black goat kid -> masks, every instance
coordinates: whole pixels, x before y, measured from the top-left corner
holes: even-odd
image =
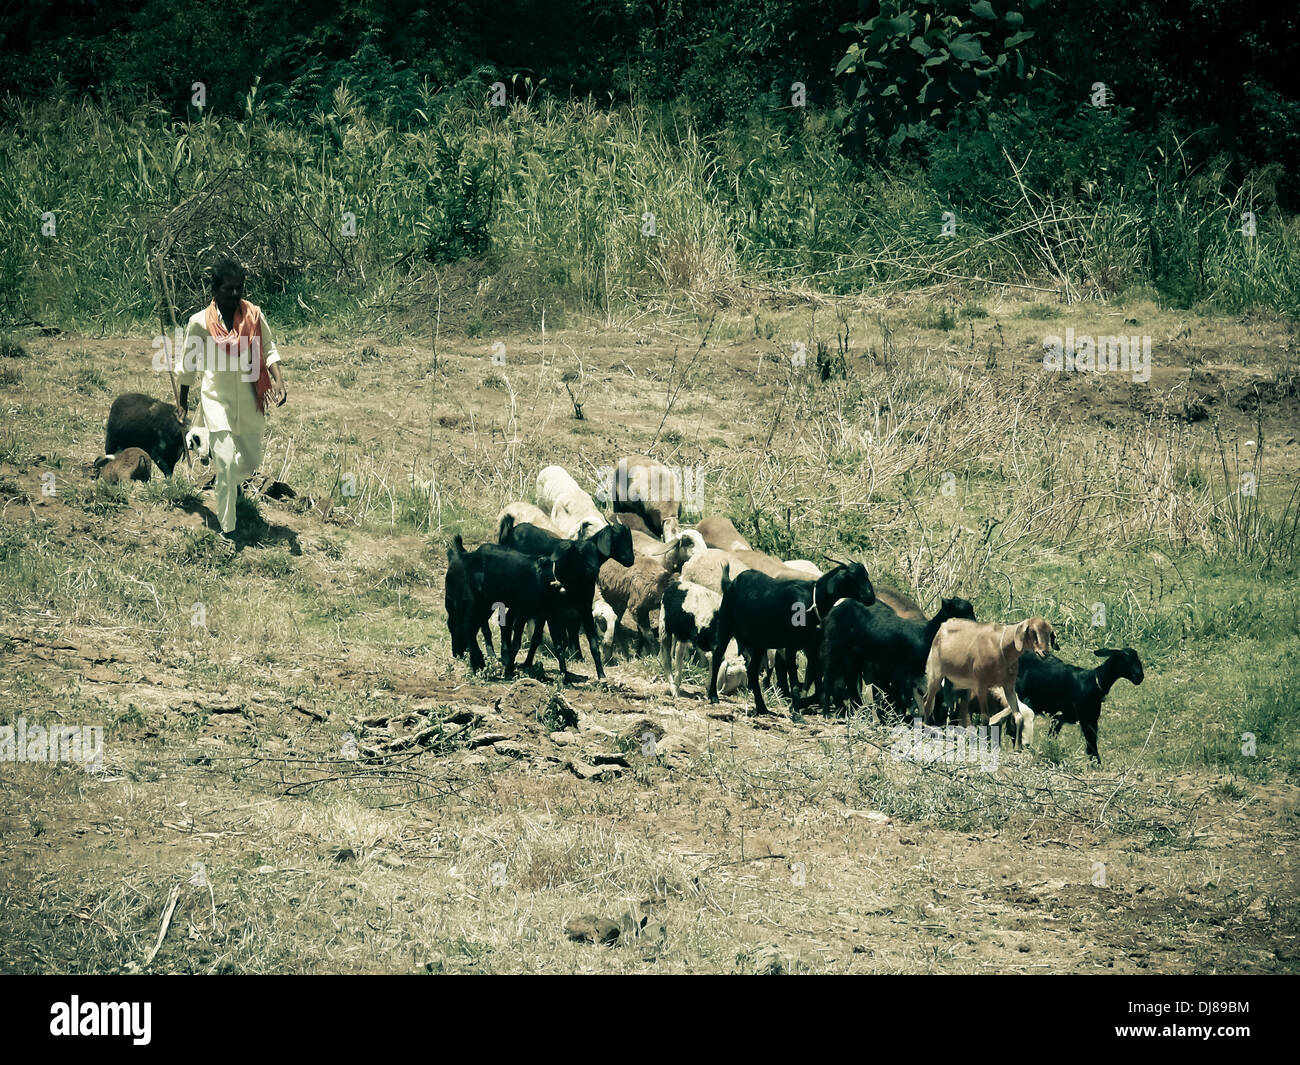
[[[1131,648],[1114,649],[1102,648],[1094,652],[1103,662],[1091,670],[1066,663],[1051,655],[1040,658],[1034,655],[1021,656],[1016,686],[1017,695],[1031,706],[1036,713],[1052,716],[1049,735],[1057,735],[1064,724],[1078,723],[1084,738],[1088,756],[1101,765],[1098,749],[1099,716],[1102,704],[1118,679],[1126,679],[1137,686],[1144,680],[1143,666],[1136,651]]]
[[[484,668],[485,660],[477,640],[477,632],[486,629],[490,616],[498,610],[497,620],[502,629],[503,659],[506,678],[512,677],[525,621],[534,620],[540,625],[557,617],[564,606],[564,590],[556,576],[554,562],[549,558],[535,558],[510,549],[487,543],[468,553],[458,533],[448,551],[449,565],[444,599],[454,655],[462,658],[468,651],[471,667],[475,672]],[[557,649],[562,677],[566,674],[562,649]]]

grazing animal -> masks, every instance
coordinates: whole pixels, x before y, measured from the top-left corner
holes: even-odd
[[[683,529],[663,542],[646,534],[632,531],[634,549],[638,557],[648,558],[661,568],[672,573],[678,573],[690,558],[697,553],[707,550],[697,532],[689,529]]]
[[[476,672],[484,668],[485,660],[477,640],[477,632],[485,629],[494,609],[505,612],[496,618],[502,629],[503,661],[507,679],[513,676],[524,623],[532,619],[540,624],[556,618],[564,606],[563,597],[564,589],[557,579],[554,562],[549,556],[538,558],[498,545],[486,544],[467,552],[458,533],[448,551],[449,565],[444,599],[454,655],[462,658],[468,651],[471,667]],[[556,648],[562,678],[567,677],[562,646]]]
[[[139,447],[129,447],[113,455],[105,455],[95,461],[95,468],[99,479],[111,485],[127,481],[150,481],[152,464],[148,453]]]
[[[854,600],[841,600],[830,613],[824,625],[821,652],[823,683],[821,687],[822,711],[828,713],[832,702],[838,711],[844,711],[847,702],[856,702],[860,683],[868,672],[872,681],[880,686],[897,711],[903,714],[914,705],[916,680],[924,674],[931,645],[935,635],[944,622],[956,618],[975,620],[974,607],[962,598],[944,598],[937,613],[928,621],[901,617],[882,601],[878,589],[875,602],[867,607]]]
[[[708,547],[715,548],[725,551],[747,551],[752,550],[750,543],[738,532],[730,519],[718,516],[710,516],[701,519],[696,527]]]
[[[547,556],[553,560],[556,577],[564,587],[562,619],[549,625],[553,646],[563,641],[566,646],[576,647],[579,627],[585,633],[598,677],[604,680],[604,671],[596,634],[593,608],[601,566],[611,558],[628,567],[635,562],[631,531],[623,526],[604,525],[593,536],[577,540],[564,540],[528,524],[516,526],[509,517],[502,519],[505,545],[535,556]],[[524,665],[531,665],[542,636],[541,626],[534,632]],[[612,643],[616,619],[613,610],[600,599],[609,614],[605,643]]]
[[[805,570],[792,568],[780,559],[766,553],[752,550],[729,551],[732,558],[741,563],[745,569],[756,570],[774,578],[789,580],[806,580],[810,575]],[[732,572],[736,573],[734,566]]]
[[[188,429],[185,434],[185,447],[204,467],[211,463],[211,448],[210,433],[208,429],[202,426],[196,426]]]
[[[519,501],[508,504],[497,517],[498,533],[498,543],[502,542],[503,534],[502,530],[506,517],[510,517],[515,525],[530,524],[558,536],[561,534],[558,528],[552,523],[548,514],[534,504]]]
[[[625,618],[636,629],[639,653],[642,644],[653,644],[658,640],[651,614],[660,609],[664,591],[669,584],[676,580],[675,572],[663,568],[656,560],[638,555],[630,568],[611,558],[602,564],[599,575],[599,592],[615,613],[616,624]]]
[[[627,512],[617,512],[612,515],[612,522],[625,525],[634,532],[638,532],[651,537],[655,536],[642,517],[638,514]]]
[[[596,506],[590,495],[583,490],[569,473],[561,467],[553,465],[545,468],[539,473],[536,486],[536,493],[539,507],[550,514],[550,519],[562,537],[575,537],[580,536],[585,525],[588,534],[593,534],[608,523]]]
[[[680,518],[682,487],[676,471],[646,456],[621,457],[615,468],[609,493],[614,513],[633,513],[642,518],[651,533],[657,536],[672,535]]]
[[[815,579],[821,576],[824,571],[809,560],[798,559],[794,560],[787,560],[783,565],[788,569],[798,572],[801,576]]]
[[[106,426],[104,453],[112,456],[129,448],[140,448],[146,452],[165,477],[170,477],[184,450],[184,432],[175,404],[161,401],[140,393],[126,393],[117,397],[111,405]]]
[[[1084,738],[1088,756],[1100,766],[1101,760],[1098,751],[1099,716],[1103,702],[1116,682],[1125,678],[1135,685],[1143,683],[1144,670],[1137,652],[1128,647],[1120,649],[1102,648],[1093,653],[1104,661],[1091,670],[1066,663],[1051,655],[1040,658],[1026,656],[1021,661],[1015,688],[1022,704],[1029,702],[1037,713],[1051,715],[1050,735],[1057,735],[1064,724],[1078,723]],[[996,693],[1006,702],[1004,693]]]
[[[923,706],[926,723],[934,723],[934,707],[942,682],[947,679],[958,692],[970,693],[960,701],[959,718],[962,727],[970,726],[970,696],[978,701],[981,714],[988,718],[988,698],[991,688],[1003,688],[1009,707],[988,720],[993,725],[1010,713],[1014,721],[1017,748],[1025,737],[1032,743],[1033,710],[1020,707],[1015,692],[1020,657],[1026,650],[1046,654],[1057,644],[1053,628],[1045,619],[1035,616],[1013,626],[956,619],[944,622],[935,634],[926,663],[926,687]]]
[[[498,528],[499,543],[533,556],[550,556],[558,562],[560,556],[573,541],[529,523],[516,523],[513,514],[502,513]],[[596,590],[591,605],[591,612],[599,634],[599,640],[606,653],[612,651],[616,633],[617,615]],[[601,563],[609,556],[608,551],[622,551],[622,538],[627,535],[626,530],[616,530],[611,527],[610,533],[598,533],[596,539],[596,551],[601,552]],[[581,660],[582,656],[577,637],[580,621],[576,617],[569,619],[575,623],[564,630],[567,653]],[[485,641],[491,646],[490,632],[484,631]],[[552,640],[557,636],[552,629]],[[531,664],[531,653],[527,664]]]
[[[860,563],[842,563],[816,580],[784,580],[750,569],[731,580],[728,568],[724,568],[717,643],[724,647],[734,637],[746,660],[749,685],[755,696],[755,713],[766,713],[758,674],[767,649],[785,650],[788,663],[797,651],[804,651],[809,661],[809,675],[820,679],[819,656],[822,622],[839,600],[853,597],[867,606],[874,601],[874,592],[867,571]],[[790,678],[778,667],[778,682],[783,680],[782,689],[797,711],[797,694],[791,691]],[[712,667],[709,697],[711,702],[717,702],[717,676],[721,661],[716,656]]]
[[[659,627],[660,648],[663,666],[669,680],[670,690],[675,697],[679,695],[684,654],[689,646],[707,655],[711,672],[713,656],[717,654],[718,613],[723,597],[704,587],[676,577],[663,591]],[[745,682],[746,669],[735,642],[731,641],[727,646],[719,672],[722,695],[731,694]]]
[[[878,586],[876,589],[877,601],[887,606],[901,618],[925,621],[924,611],[917,603],[901,593],[886,586]]]
[[[695,553],[682,568],[682,578],[707,588],[720,595],[722,594],[722,577],[724,568],[728,568],[733,578],[749,568],[730,552],[708,547],[705,551]]]

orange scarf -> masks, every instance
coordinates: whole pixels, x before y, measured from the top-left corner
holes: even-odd
[[[256,375],[252,383],[258,412],[265,413],[265,397],[273,383],[267,367],[262,360],[261,345],[261,313],[259,307],[246,300],[241,300],[234,316],[233,329],[226,329],[214,299],[206,309],[205,322],[208,333],[217,346],[224,350],[228,360],[239,358],[241,339],[246,343],[252,357],[252,369]]]

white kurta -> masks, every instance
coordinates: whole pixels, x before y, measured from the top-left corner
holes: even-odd
[[[227,431],[243,436],[262,431],[265,417],[257,409],[253,385],[238,368],[222,369],[207,365],[201,370],[185,370],[184,365],[184,351],[190,348],[191,337],[196,338],[206,347],[210,337],[205,321],[206,307],[193,315],[188,321],[183,349],[174,353],[174,366],[178,385],[194,387],[197,376],[202,373],[198,423],[206,426],[210,432]],[[281,360],[264,313],[260,320],[263,358],[267,367]]]
[[[174,357],[178,384],[193,387],[197,376],[202,373],[197,423],[208,428],[214,475],[218,521],[224,533],[233,533],[236,521],[237,501],[240,485],[255,472],[261,460],[265,417],[257,408],[253,383],[235,361],[233,365],[222,366],[208,347],[210,336],[205,322],[206,308],[192,316],[187,325],[184,347]],[[261,315],[260,325],[263,358],[267,367],[280,361],[269,326]],[[201,368],[185,369],[185,352],[189,349],[193,361],[192,338],[202,345]]]

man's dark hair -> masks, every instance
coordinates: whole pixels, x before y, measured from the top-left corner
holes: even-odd
[[[214,263],[210,271],[210,281],[211,287],[214,292],[227,280],[236,279],[242,281],[246,279],[247,271],[237,260],[229,256],[223,256]]]

